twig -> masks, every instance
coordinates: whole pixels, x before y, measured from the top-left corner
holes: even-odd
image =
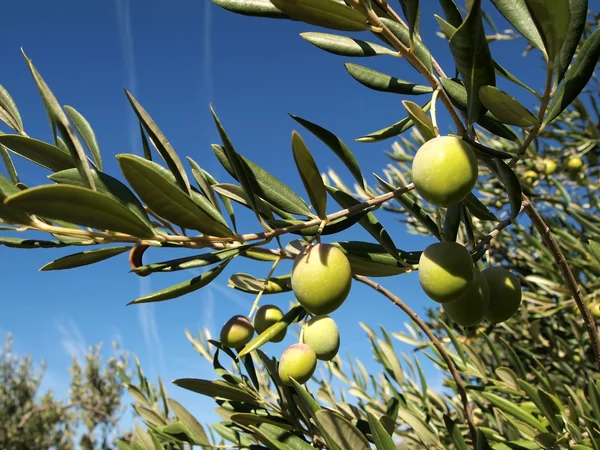
[[[455,383],[465,411],[465,415],[469,428],[473,445],[475,448],[477,435],[475,426],[473,422],[472,412],[466,392],[465,386],[461,377],[454,363],[447,353],[442,344],[429,327],[415,312],[398,297],[388,290],[376,282],[362,275],[354,275],[355,279],[369,286],[386,297],[405,312],[419,327],[427,336],[438,351],[446,363]]]
[[[523,200],[524,208],[531,220],[533,224],[540,234],[544,242],[552,253],[556,264],[561,271],[583,318],[591,343],[597,365],[600,369],[600,338],[596,326],[595,321],[586,305],[581,290],[569,264],[555,239],[552,234],[550,229],[525,194],[523,194]]]

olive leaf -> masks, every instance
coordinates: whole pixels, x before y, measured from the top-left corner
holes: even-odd
[[[406,17],[408,23],[409,33],[410,38],[412,41],[414,34],[418,35],[419,33],[420,12],[419,7],[419,0],[400,0],[400,4],[405,17]]]
[[[429,86],[420,85],[399,79],[375,70],[357,64],[349,63],[345,63],[345,67],[348,72],[356,81],[369,88],[377,91],[400,94],[411,95],[420,95],[432,93],[433,89]]]
[[[273,4],[287,15],[296,20],[331,29],[345,31],[363,31],[369,28],[366,18],[360,12],[349,7],[342,3],[332,0],[270,0]]]
[[[334,442],[339,446],[340,450],[370,450],[370,444],[364,436],[351,422],[335,411],[322,409],[315,412],[315,416],[319,423]]]
[[[200,379],[189,378],[175,379],[172,383],[184,389],[214,398],[220,398],[228,400],[254,403],[257,399],[245,390],[220,380],[212,381]]]
[[[326,218],[327,214],[326,210],[327,200],[327,196],[324,184],[317,166],[311,154],[300,135],[295,130],[292,134],[292,147],[294,159],[300,176],[311,201],[312,205],[318,216],[322,219]]]
[[[377,450],[396,450],[396,445],[391,437],[377,418],[371,413],[367,413],[367,416],[371,434]]]
[[[554,61],[555,57],[559,54],[568,31],[570,19],[570,13],[569,0],[554,0],[550,9],[544,0],[525,0],[532,18],[542,38],[547,55],[549,61]]]
[[[593,255],[600,264],[600,243],[597,242],[590,239],[588,242],[590,247],[590,250]]]
[[[545,47],[541,36],[534,22],[527,5],[526,0],[491,0],[492,3],[496,8],[512,26],[535,47],[543,51]]]
[[[369,143],[382,141],[399,135],[410,129],[414,124],[413,119],[409,116],[389,126],[374,132],[365,135],[355,139],[358,142],[365,142]],[[428,112],[432,101],[429,101],[420,108],[425,112]]]
[[[330,53],[337,55],[351,57],[365,57],[381,55],[394,55],[396,52],[380,45],[349,37],[317,32],[300,33],[301,37],[315,46]]]
[[[499,175],[506,189],[509,199],[511,210],[511,219],[515,219],[518,215],[520,211],[522,202],[522,193],[520,184],[518,178],[512,169],[500,159],[495,160]]]
[[[588,7],[588,0],[571,0],[568,2],[570,10],[568,30],[556,62],[556,76],[558,84],[562,80],[571,62],[581,38],[585,26]]]
[[[85,117],[74,108],[65,104],[64,108],[67,115],[74,124],[75,128],[83,140],[93,157],[97,169],[102,171],[102,159],[98,143],[94,132],[91,126]]]
[[[403,100],[402,103],[404,107],[408,113],[411,120],[416,125],[424,139],[427,141],[435,138],[436,135],[432,121],[429,115],[426,114],[420,106],[415,103],[407,100]]]
[[[269,0],[212,0],[212,2],[221,7],[232,12],[244,15],[272,18],[280,18],[289,19],[291,18],[278,8]]]
[[[12,183],[15,184],[19,183],[19,180],[17,172],[11,157],[8,151],[4,146],[0,144],[0,157],[4,163],[7,172]]]
[[[463,20],[462,16],[458,8],[453,0],[438,0],[444,12],[447,22],[455,28],[458,28],[462,24]]]
[[[39,165],[52,171],[58,171],[75,167],[75,165],[70,155],[57,147],[38,140],[27,137],[16,135],[0,135],[0,144],[4,146],[10,151],[23,157]]]
[[[398,22],[387,17],[380,17],[380,20],[406,47],[411,48],[411,41],[410,32],[407,26],[399,23]],[[421,62],[430,73],[432,70],[432,56],[428,49],[417,36],[413,36],[414,46],[414,54]]]
[[[505,92],[493,86],[481,86],[479,89],[479,97],[483,105],[499,120],[510,125],[522,127],[526,127],[538,124],[538,119],[526,108],[514,98]]]
[[[0,84],[0,120],[13,129],[18,132],[23,132],[23,122],[16,104],[7,90]]]
[[[97,263],[130,250],[133,246],[120,246],[118,247],[110,247],[86,251],[66,256],[53,261],[45,265],[38,270],[42,271],[62,270],[75,268]]]

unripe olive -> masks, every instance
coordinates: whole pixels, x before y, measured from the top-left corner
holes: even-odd
[[[593,316],[598,319],[600,319],[600,302],[597,302],[590,307],[590,311],[592,315]]]
[[[476,157],[471,146],[460,138],[451,136],[439,136],[424,143],[417,152],[414,158],[412,166],[412,176],[417,192],[427,201],[437,206],[445,207],[462,201],[472,190],[475,185],[478,174],[478,166]]]
[[[558,167],[557,163],[553,160],[547,159],[545,162],[544,168],[544,172],[546,175],[550,175],[556,172],[556,171]]]
[[[296,257],[292,270],[291,285],[297,300],[308,312],[314,315],[326,315],[338,309],[347,298],[351,288],[352,278],[351,266],[345,254],[335,246],[328,244],[318,244],[308,247]]]
[[[450,303],[455,301],[467,292],[474,279],[474,271],[472,258],[468,250],[463,246],[454,242],[440,242],[428,246],[420,257],[418,271],[420,284],[426,294],[433,300],[440,303]]]
[[[292,385],[291,378],[295,379],[300,384],[304,384],[311,378],[316,368],[317,360],[316,355],[313,349],[307,345],[302,343],[298,343],[288,347],[282,354],[279,364],[278,371],[279,376],[283,384]]]
[[[338,328],[336,322],[331,318],[327,316],[314,317],[303,326],[301,337],[301,342],[306,344],[312,348],[315,352],[317,359],[327,361],[331,360],[337,355],[340,345],[340,337]]]
[[[570,157],[567,162],[567,168],[571,171],[577,171],[581,169],[583,165],[583,162],[581,158],[577,157]]]
[[[488,309],[485,314],[485,318],[492,323],[500,323],[505,321],[512,317],[518,310],[520,306],[522,298],[521,286],[517,277],[505,268],[498,266],[493,266],[485,269],[482,273],[488,284],[490,295],[490,300]]]
[[[271,326],[280,320],[284,315],[281,309],[274,305],[262,305],[257,311],[253,322],[255,331],[260,334],[267,330]],[[282,331],[269,340],[271,342],[280,342],[286,337],[287,328],[284,328]]]
[[[527,184],[533,184],[538,177],[538,173],[532,170],[527,170],[524,174],[524,178]]]
[[[474,325],[483,319],[484,315],[489,307],[490,297],[489,287],[485,278],[479,270],[475,269],[475,278],[471,286],[465,294],[453,303],[444,304],[443,308],[448,316],[456,323],[464,327],[469,327]]]
[[[221,330],[220,337],[220,342],[225,346],[231,348],[240,348],[246,345],[252,338],[254,334],[254,329],[252,324],[247,317],[241,315],[237,315],[230,318],[224,325]]]

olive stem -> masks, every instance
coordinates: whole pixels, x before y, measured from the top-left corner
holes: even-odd
[[[253,304],[250,312],[248,317],[251,321],[253,315],[258,308],[258,304],[264,292],[267,288],[270,280],[274,272],[281,260],[281,256],[279,256],[274,262],[270,270],[265,279],[264,286],[259,292]]]
[[[362,275],[354,275],[353,277],[358,281],[363,283],[369,286],[386,297],[405,312],[419,327],[424,332],[441,355],[449,370],[456,385],[457,390],[461,398],[474,447],[475,447],[477,434],[475,426],[473,422],[471,406],[469,402],[463,380],[454,363],[446,351],[442,343],[435,335],[426,323],[405,303],[398,297],[378,283]]]

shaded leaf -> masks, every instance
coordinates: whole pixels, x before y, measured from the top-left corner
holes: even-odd
[[[437,437],[426,423],[420,418],[412,412],[408,410],[400,408],[398,412],[399,419],[403,421],[410,426],[418,437],[423,443],[429,447],[435,447],[439,441]]]
[[[515,29],[535,47],[543,51],[544,49],[544,44],[540,34],[532,18],[526,3],[526,0],[491,0],[492,3],[496,8]]]
[[[464,205],[468,208],[470,213],[474,216],[481,220],[498,221],[499,219],[471,192],[463,201]]]
[[[0,237],[0,245],[3,245],[7,247],[26,249],[43,248],[57,248],[67,246],[67,245],[59,241],[53,241],[33,239],[14,238],[8,237]]]
[[[224,183],[213,185],[214,190],[220,195],[226,198],[234,201],[245,206],[250,209],[252,209],[248,195],[241,186]],[[252,193],[258,213],[263,216],[270,219],[274,219],[273,213],[268,203]]]
[[[590,250],[598,262],[600,263],[600,243],[596,242],[592,240],[589,240]]]
[[[195,291],[207,285],[215,279],[223,270],[226,267],[230,260],[226,260],[225,262],[214,268],[198,276],[183,282],[155,292],[139,298],[127,304],[127,305],[162,301],[179,297]]]
[[[363,217],[367,214],[366,210],[351,216],[338,218],[328,223],[321,231],[321,235],[327,235],[336,234],[349,228],[358,222]],[[267,223],[274,229],[279,229],[294,226],[305,223],[305,221],[289,220],[268,220]],[[315,236],[320,228],[320,225],[313,225],[315,226],[308,227],[295,231],[290,231],[290,234],[294,234],[304,236]]]
[[[538,119],[526,108],[520,104],[517,100],[505,92],[493,86],[481,86],[479,90],[479,97],[484,106],[499,120],[505,123],[521,127],[526,127],[534,125],[538,123]]]
[[[250,428],[259,438],[262,442],[266,444],[269,448],[277,450],[312,450],[315,448],[292,432],[281,427],[270,423],[263,423],[257,426],[250,426]]]
[[[546,432],[546,430],[542,423],[531,414],[513,402],[492,393],[484,391],[480,393],[484,398],[494,406],[510,416],[511,416],[531,426],[541,432]]]
[[[274,294],[291,291],[291,274],[270,278],[265,289],[265,279],[257,279],[251,275],[240,273],[231,275],[228,286],[247,293],[257,294],[263,290],[263,295],[268,294]]]
[[[28,224],[32,221],[29,215],[17,208],[5,204],[5,199],[10,196],[22,192],[2,174],[0,172],[0,218],[10,224],[19,224],[23,225]]]
[[[189,196],[175,184],[175,180],[171,173],[156,163],[135,155],[121,154],[116,156],[122,171],[130,185],[151,210],[163,218],[186,228],[198,230],[203,233],[221,237],[232,236],[231,232],[224,223],[216,220],[217,215],[208,213],[206,208],[202,208]]]
[[[7,124],[10,127],[19,132],[23,131],[23,125],[21,117],[15,102],[12,97],[6,89],[0,84],[0,120]]]
[[[443,416],[444,423],[449,435],[457,450],[466,450],[468,449],[459,427],[456,424],[450,417],[445,414]]]
[[[2,145],[0,145],[0,157],[4,163],[5,166],[10,179],[13,184],[18,184],[19,180],[16,170],[11,157],[6,148]]]
[[[462,203],[450,205],[447,209],[444,221],[443,235],[442,235],[445,241],[455,242],[457,237],[461,221]]]
[[[184,389],[214,398],[220,398],[228,400],[253,403],[256,402],[256,398],[252,395],[243,389],[232,385],[224,381],[219,380],[213,381],[190,378],[175,379],[172,383]]]
[[[574,61],[566,73],[565,77],[556,94],[551,101],[544,119],[544,123],[548,123],[555,119],[558,115],[578,97],[591,78],[600,57],[600,29],[596,29],[585,41],[582,46]]]
[[[469,12],[463,23],[457,29],[450,40],[450,48],[458,70],[462,77],[467,94],[467,110],[469,123],[476,122],[485,112],[485,108],[479,99],[479,88],[485,85],[495,86],[495,72],[482,21],[481,0],[473,0]]]
[[[475,151],[476,155],[483,154],[483,156],[487,156],[495,158],[504,159],[511,159],[515,157],[515,155],[501,151],[490,148],[485,146],[480,143],[473,140],[469,137],[465,135],[461,138],[469,143]]]
[[[193,437],[199,440],[204,443],[208,443],[209,441],[205,431],[201,424],[196,420],[194,416],[190,413],[179,403],[173,399],[169,399],[168,402],[173,411],[179,420],[188,428],[191,433]]]
[[[151,139],[161,157],[166,163],[180,188],[186,193],[191,194],[191,189],[187,175],[179,157],[171,145],[158,126],[139,102],[135,99],[131,93],[126,90],[124,91],[136,115]]]
[[[570,15],[569,0],[553,0],[551,8],[545,0],[525,0],[530,13],[542,38],[548,58],[552,62],[560,52],[563,43],[568,31],[570,19]]]
[[[152,156],[150,146],[143,126],[141,121],[139,121],[140,133],[141,137],[144,156],[148,160],[152,161]]]
[[[45,265],[38,270],[42,271],[63,270],[89,265],[96,263],[120,254],[130,250],[133,246],[122,246],[118,247],[112,247],[86,251],[66,256],[53,261]]]
[[[345,63],[345,67],[349,74],[357,81],[363,85],[374,90],[384,92],[409,95],[421,95],[433,92],[433,89],[429,86],[420,85],[399,79],[375,70],[357,64],[349,63]]]
[[[327,194],[317,166],[310,152],[299,134],[295,130],[292,134],[292,146],[294,159],[303,183],[311,201],[313,207],[318,216],[323,220],[326,216]]]
[[[72,107],[67,105],[63,107],[68,116],[73,123],[77,131],[92,154],[96,166],[98,170],[102,170],[102,160],[100,151],[95,134],[91,126],[84,116]]]
[[[50,219],[61,220],[76,224],[104,230],[117,231],[143,238],[152,238],[154,234],[153,230],[136,215],[115,199],[105,194],[70,185],[52,185],[32,188],[10,196],[4,201],[10,206],[15,206],[33,214],[39,215]]]
[[[69,154],[52,145],[32,138],[16,135],[0,135],[0,144],[4,145],[9,150],[43,167],[53,171],[58,171],[75,167],[73,160]]]
[[[574,55],[585,27],[588,8],[588,0],[569,0],[570,13],[568,31],[562,46],[556,62],[556,75],[558,84],[562,80]]]
[[[335,443],[339,446],[340,450],[370,450],[370,445],[364,436],[351,422],[335,411],[321,409],[314,413],[320,424]]]
[[[409,116],[389,126],[377,131],[368,134],[355,139],[358,142],[365,142],[369,143],[373,142],[377,142],[397,136],[410,129],[415,124]],[[426,113],[430,108],[431,103],[429,100],[425,105],[421,106],[421,109]]]
[[[409,29],[409,35],[412,40],[413,36],[419,34],[419,25],[420,17],[419,4],[419,0],[400,0],[400,4],[407,21]]]
[[[396,445],[391,437],[376,417],[372,413],[367,413],[368,421],[371,433],[374,442],[377,450],[396,450]]]
[[[342,3],[331,0],[270,0],[273,4],[287,15],[294,19],[314,25],[336,30],[347,31],[363,31],[369,28],[366,18],[360,12],[349,7]]]
[[[244,15],[273,18],[281,18],[290,19],[290,17],[288,16],[279,9],[269,0],[212,0],[212,2],[221,7],[232,12]]]
[[[430,116],[425,113],[421,107],[415,103],[410,101],[403,100],[402,103],[409,115],[413,123],[416,125],[424,139],[427,141],[436,137],[433,124]]]
[[[510,167],[500,159],[495,159],[496,166],[501,180],[505,187],[508,195],[511,209],[511,219],[515,219],[520,212],[522,200],[522,192],[518,177]]]
[[[380,21],[407,47],[410,48],[410,31],[406,26],[386,17],[380,17]],[[414,54],[423,64],[428,71],[432,73],[432,59],[431,54],[428,49],[419,38],[415,36],[414,39]]]
[[[395,51],[387,48],[380,45],[361,40],[348,37],[316,32],[299,33],[302,38],[319,48],[333,54],[350,57],[364,57],[382,55],[396,55]]]
[[[458,8],[453,0],[438,0],[444,12],[447,22],[456,28],[462,24],[463,20],[462,16]]]

